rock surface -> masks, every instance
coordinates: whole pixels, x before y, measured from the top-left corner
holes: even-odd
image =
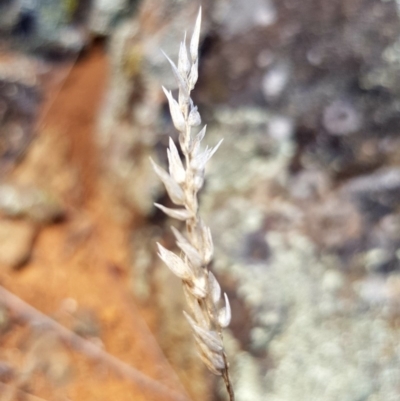
[[[212,146],[223,136],[224,143],[211,161],[204,193],[201,198],[202,212],[211,226],[217,251],[214,268],[232,299],[233,319],[227,339],[239,401],[270,400],[279,401],[320,399],[325,401],[348,400],[382,401],[399,397],[400,354],[396,340],[400,335],[396,309],[400,302],[397,294],[399,261],[397,186],[399,165],[397,109],[399,94],[397,43],[400,31],[397,3],[348,0],[289,2],[254,2],[241,14],[239,2],[216,2],[205,29],[204,51],[196,100],[208,125],[207,144]]]
[[[240,1],[204,2],[204,23],[199,85],[194,98],[208,127],[206,143],[213,146],[222,137],[226,140],[211,161],[204,192],[201,196],[202,213],[211,226],[217,251],[213,268],[232,301],[233,321],[225,335],[238,401],[308,401],[315,398],[324,401],[384,401],[400,399],[399,291],[400,216],[398,199],[400,184],[399,98],[400,94],[398,42],[400,27],[396,1],[345,0],[265,1],[251,0],[246,8]],[[194,359],[192,342],[181,314],[184,304],[178,284],[155,258],[154,238],[161,238],[173,247],[168,221],[153,210],[152,201],[164,196],[151,170],[147,156],[157,157],[164,165],[167,135],[176,135],[170,122],[160,84],[174,90],[173,78],[159,48],[175,58],[181,36],[198,9],[192,2],[144,0],[135,18],[112,31],[110,43],[111,73],[108,95],[99,119],[98,143],[101,147],[105,180],[113,185],[119,215],[128,221],[136,216],[144,226],[137,227],[131,242],[134,288],[143,303],[150,302],[158,304],[160,342],[168,350],[170,359],[183,367],[187,358]],[[76,193],[74,174],[70,171],[62,182],[62,194]],[[104,33],[109,29],[111,14],[120,12],[122,3],[115,3],[102,23]],[[45,180],[51,176],[41,163],[47,152],[37,151],[35,160]],[[200,383],[204,377],[200,367],[194,374]],[[25,171],[24,184],[31,176]],[[54,13],[63,19],[59,8]]]
[[[5,53],[0,58],[0,169],[3,170],[13,164],[23,153],[27,148],[34,136],[34,130],[33,125],[41,103],[41,93],[42,91],[39,78],[41,66],[37,60],[30,57],[21,55],[14,53]]]
[[[0,219],[0,265],[12,268],[17,268],[27,262],[31,254],[34,239],[36,231],[35,226],[28,222]]]
[[[50,193],[33,186],[27,186],[7,184],[0,184],[0,213],[10,217],[24,217],[38,223],[50,223],[60,219],[66,214],[60,201],[56,199],[56,197]]]

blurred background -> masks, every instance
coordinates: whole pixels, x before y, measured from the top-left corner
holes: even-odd
[[[205,187],[201,194],[201,212],[212,231],[217,252],[212,268],[231,300],[233,320],[224,337],[238,401],[398,401],[400,395],[400,3],[393,0],[202,0],[203,14],[199,78],[193,97],[208,128],[205,143],[213,147],[221,137],[225,140],[209,165]],[[175,60],[184,31],[191,34],[200,3],[191,0],[0,0],[0,401],[137,400],[225,400],[221,381],[210,374],[197,357],[190,330],[181,312],[185,307],[180,281],[156,258],[155,241],[163,241],[171,250],[175,243],[168,226],[174,223],[153,208],[153,201],[169,202],[149,164],[149,155],[165,166],[168,136],[176,137],[161,84],[172,90],[177,88],[161,49]]]

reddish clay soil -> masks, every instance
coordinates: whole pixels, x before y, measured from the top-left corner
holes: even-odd
[[[6,307],[1,310],[0,335],[0,400],[76,400],[82,401],[167,400],[190,399],[160,350],[151,332],[156,329],[156,312],[149,309],[139,311],[128,289],[129,271],[128,239],[131,227],[114,218],[112,194],[99,185],[99,159],[94,140],[97,114],[102,101],[107,79],[108,63],[102,46],[98,45],[76,63],[55,99],[50,99],[38,133],[53,145],[48,152],[48,160],[40,160],[43,175],[58,173],[62,168],[55,169],[52,163],[64,149],[59,149],[68,143],[68,166],[77,173],[76,189],[70,194],[64,194],[68,214],[64,221],[39,228],[31,259],[21,270],[0,269],[0,285],[24,301],[25,305],[12,298],[7,300]],[[71,331],[62,334],[59,326],[50,327],[35,314],[36,309]],[[16,178],[30,169],[29,153],[15,172]],[[96,354],[91,347],[94,342],[103,350]],[[75,334],[86,339],[77,343]]]

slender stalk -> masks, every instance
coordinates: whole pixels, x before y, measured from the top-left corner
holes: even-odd
[[[38,324],[57,333],[58,337],[70,347],[92,359],[103,362],[117,373],[146,390],[167,399],[175,401],[190,401],[189,397],[168,387],[108,353],[97,345],[83,338],[76,334],[41,312],[31,306],[1,286],[0,287],[0,304],[8,308],[20,319],[28,322],[32,324]]]
[[[231,315],[228,297],[224,294],[225,306],[221,308],[221,288],[215,277],[209,268],[213,255],[213,244],[210,230],[199,215],[198,194],[204,183],[205,166],[218,148],[222,140],[213,148],[200,149],[200,144],[205,134],[206,126],[196,135],[192,135],[192,128],[201,124],[201,117],[189,95],[196,84],[198,73],[198,48],[200,33],[201,13],[200,9],[188,52],[186,46],[186,36],[180,46],[179,59],[177,66],[167,57],[178,84],[179,92],[178,101],[174,99],[171,93],[163,88],[169,103],[172,120],[179,133],[179,142],[184,158],[184,164],[171,137],[168,151],[169,173],[152,161],[154,170],[163,182],[172,202],[181,207],[175,210],[156,204],[163,212],[172,217],[186,222],[186,237],[173,228],[177,246],[182,250],[182,258],[158,244],[160,257],[172,271],[176,275],[182,279],[184,292],[191,314],[184,314],[191,325],[200,357],[212,373],[223,377],[230,401],[234,401],[233,387],[229,374],[229,366],[223,344],[222,328],[227,327],[230,321]]]

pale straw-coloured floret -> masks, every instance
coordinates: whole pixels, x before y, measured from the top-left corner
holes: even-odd
[[[179,88],[178,101],[168,89],[162,88],[168,101],[172,121],[179,134],[179,143],[185,162],[180,159],[178,148],[170,137],[167,153],[169,166],[168,172],[151,160],[154,170],[162,181],[171,200],[178,208],[168,208],[160,204],[154,205],[170,217],[186,222],[186,236],[172,226],[177,246],[181,252],[179,256],[158,244],[159,256],[174,274],[182,280],[184,292],[190,311],[184,314],[192,329],[200,357],[208,368],[215,374],[223,376],[230,400],[234,401],[234,395],[229,375],[228,365],[223,343],[222,328],[227,327],[231,319],[231,312],[228,296],[224,294],[224,306],[221,305],[221,288],[216,278],[208,268],[213,256],[214,248],[210,229],[198,215],[198,193],[203,185],[206,165],[222,143],[222,139],[215,147],[201,150],[201,144],[206,132],[206,125],[195,136],[191,132],[192,128],[201,125],[201,118],[197,107],[190,98],[190,94],[198,79],[198,50],[200,38],[201,13],[200,9],[188,50],[186,46],[186,33],[180,46],[177,66],[169,57],[165,55],[171,67]]]

